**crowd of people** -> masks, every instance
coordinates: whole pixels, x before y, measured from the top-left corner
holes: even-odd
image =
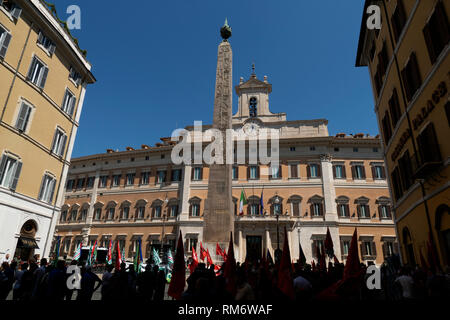
[[[164,299],[168,283],[165,271],[147,261],[146,269],[137,274],[132,264],[129,268],[123,262],[118,269],[108,264],[103,274],[96,274],[91,267],[75,260],[68,263],[61,259],[49,264],[45,258],[38,262],[31,258],[28,262],[3,262],[0,271],[0,300],[4,300],[12,294],[12,299],[25,301],[42,300],[72,300],[87,301],[91,300],[95,291],[100,290],[102,300],[160,301]],[[434,272],[417,267],[413,268],[401,267],[396,268],[391,264],[383,264],[381,268],[381,290],[370,290],[365,283],[368,276],[365,272],[366,265],[361,264],[361,277],[337,286],[335,285],[343,278],[344,264],[330,261],[326,268],[319,269],[313,265],[298,263],[292,265],[292,282],[295,300],[304,301],[325,299],[338,296],[343,299],[358,300],[403,300],[444,299],[450,298],[450,270]],[[213,265],[199,264],[191,274],[187,276],[185,289],[180,299],[185,301],[216,302],[251,300],[267,300],[274,301],[288,299],[277,284],[279,268],[274,262],[254,261],[241,264],[237,263],[234,276],[235,281],[234,290],[228,289],[226,276]],[[67,284],[68,276],[67,269],[70,264],[79,266],[81,270],[80,289],[70,289]]]

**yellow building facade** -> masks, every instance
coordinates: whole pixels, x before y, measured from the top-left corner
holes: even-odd
[[[403,263],[411,265],[421,264],[421,255],[429,265],[434,260],[443,268],[449,265],[450,253],[450,220],[449,209],[450,195],[449,184],[450,170],[449,165],[450,143],[450,104],[449,100],[450,78],[450,33],[449,28],[450,2],[439,0],[422,1],[416,0],[366,1],[361,26],[356,66],[367,66],[372,83],[375,102],[375,109],[383,142],[383,146],[392,198],[397,233],[400,245]],[[367,21],[378,7],[381,18],[381,29],[368,29]]]
[[[18,1],[2,1],[0,5],[0,257],[9,254],[18,258],[27,259],[34,254],[48,256],[55,225],[63,199],[63,186],[65,182],[83,103],[87,84],[94,83],[95,79],[90,70],[91,66],[69,31],[65,29],[43,2],[36,0]]]

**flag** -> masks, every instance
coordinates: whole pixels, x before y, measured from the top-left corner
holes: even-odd
[[[264,213],[264,209],[263,194],[263,188],[261,192],[260,203],[260,215],[263,215]]]
[[[222,249],[218,243],[216,243],[216,255],[223,256],[223,252]]]
[[[136,252],[133,265],[134,265],[134,269],[136,273],[140,273],[141,269],[142,257],[141,243],[141,239],[138,239],[137,241],[137,245]]]
[[[292,274],[292,269],[290,253],[287,235],[286,226],[284,232],[284,243],[281,261],[279,266],[277,286],[286,296],[293,300],[295,296],[294,292]]]
[[[206,252],[206,257],[208,266],[213,264],[213,261],[210,255],[209,250],[207,247]]]
[[[95,263],[97,256],[97,239],[94,243],[93,249],[92,253],[91,264],[94,263]]]
[[[122,261],[121,256],[119,241],[116,241],[116,256],[115,267],[116,271],[120,270],[120,266]]]
[[[225,248],[223,251],[223,253],[222,257],[223,257],[225,263],[227,260],[227,253]]]
[[[192,247],[192,261],[190,265],[189,264],[190,272],[190,273],[194,272],[198,264],[198,259],[197,254],[194,247]]]
[[[302,267],[306,264],[306,258],[302,249],[300,242],[299,243],[299,266]]]
[[[56,263],[59,257],[60,252],[60,248],[61,236],[57,236],[55,248],[55,258],[54,263],[56,266]]]
[[[234,255],[233,240],[232,232],[230,232],[230,239],[227,258],[226,260],[224,272],[224,277],[226,281],[226,289],[234,296],[236,289],[236,263]]]
[[[184,290],[185,284],[185,265],[184,250],[181,231],[180,231],[173,267],[171,280],[169,286],[168,291],[168,295],[172,297],[177,300],[181,299],[181,296]]]
[[[203,248],[202,243],[201,241],[200,244],[200,260],[204,261],[204,260],[206,256],[206,250]]]
[[[76,250],[73,257],[73,260],[79,260],[81,256],[81,252],[82,244],[80,241],[79,245]]]
[[[174,262],[173,258],[170,247],[167,254],[167,256],[168,264],[170,268],[171,268]]]
[[[159,266],[161,264],[161,260],[159,256],[159,253],[154,247],[152,253],[153,260],[155,264],[155,265]]]
[[[112,240],[110,240],[108,249],[107,258],[107,264],[112,264]]]
[[[343,279],[346,279],[359,274],[361,271],[360,261],[359,258],[358,250],[357,231],[355,227],[355,229],[352,238],[345,266],[344,268],[344,272]]]
[[[244,190],[242,188],[241,192],[240,201],[239,211],[239,215],[243,215],[244,211],[244,205],[248,204],[247,203],[247,200],[245,196]]]
[[[273,262],[274,264],[273,259],[270,253],[269,249],[267,249],[267,261],[269,264],[273,264]]]
[[[324,244],[326,253],[330,259],[334,256],[334,252],[333,243],[330,232],[328,227],[327,226],[327,231],[325,240]]]

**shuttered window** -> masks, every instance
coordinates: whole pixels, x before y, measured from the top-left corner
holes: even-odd
[[[395,128],[402,115],[399,102],[397,91],[395,88],[391,97],[388,103],[389,105],[389,109],[391,117],[392,125],[393,128]]]
[[[365,169],[363,165],[353,165],[352,168],[352,173],[353,179],[365,179],[366,177],[365,173]]]
[[[50,203],[52,202],[53,196],[55,189],[56,183],[56,179],[51,176],[47,174],[45,174],[42,181],[38,199],[45,202]]]
[[[35,55],[32,60],[28,74],[27,79],[42,89],[44,88],[46,81],[48,73],[48,67],[43,64]]]
[[[69,71],[69,79],[71,79],[75,84],[77,87],[81,82],[81,76],[72,66]]]
[[[40,31],[38,36],[38,40],[37,43],[38,43],[47,50],[50,55],[53,55],[54,51],[55,53],[56,46],[52,40],[48,37],[41,31]]]
[[[398,0],[396,8],[391,18],[392,25],[395,41],[398,42],[398,40],[406,23],[407,18],[406,15],[402,0]]]
[[[54,137],[52,147],[52,152],[57,155],[59,156],[63,156],[67,139],[67,137],[64,133],[63,131],[58,128],[57,127]]]
[[[430,18],[427,24],[423,29],[423,33],[427,47],[431,63],[431,65],[435,63],[438,57],[450,40],[450,29],[447,16],[443,5],[443,1],[438,1],[435,8],[434,12]]]
[[[441,154],[436,134],[433,123],[430,123],[422,132],[417,138],[417,142],[419,151],[420,159],[420,163],[423,164],[431,162],[441,162]]]
[[[73,115],[75,108],[76,99],[74,95],[67,89],[66,89],[63,100],[61,108],[64,112],[66,112],[69,116],[73,116]]]
[[[405,88],[407,100],[410,101],[414,95],[421,85],[422,81],[416,55],[414,51],[410,56],[407,64],[401,72],[402,78]]]
[[[5,56],[11,40],[11,34],[8,32],[0,25],[0,56],[1,58],[5,58]]]
[[[291,167],[290,168],[291,178],[298,178],[298,166],[297,164],[293,164],[289,166]]]
[[[341,164],[337,164],[333,166],[333,177],[336,179],[345,179],[346,177],[345,169],[345,165]]]
[[[30,118],[31,113],[32,111],[32,107],[26,103],[22,102],[16,122],[15,126],[19,131],[24,132],[26,131]]]
[[[3,155],[0,164],[0,185],[4,187],[12,190],[16,190],[17,185],[21,171],[22,166],[22,162],[6,155]]]
[[[385,145],[389,145],[388,144],[392,136],[392,131],[389,114],[387,110],[382,120],[382,125],[384,141]]]
[[[122,219],[128,219],[129,217],[129,213],[130,207],[126,206],[127,207],[123,207],[122,212]]]

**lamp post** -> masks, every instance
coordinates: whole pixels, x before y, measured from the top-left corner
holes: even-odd
[[[279,205],[281,201],[278,195],[277,194],[274,200],[275,205],[274,208],[274,213],[276,217],[277,225],[277,248],[274,253],[275,258],[275,262],[278,263],[281,261],[282,254],[282,250],[280,249],[279,232],[279,218],[280,214]]]

